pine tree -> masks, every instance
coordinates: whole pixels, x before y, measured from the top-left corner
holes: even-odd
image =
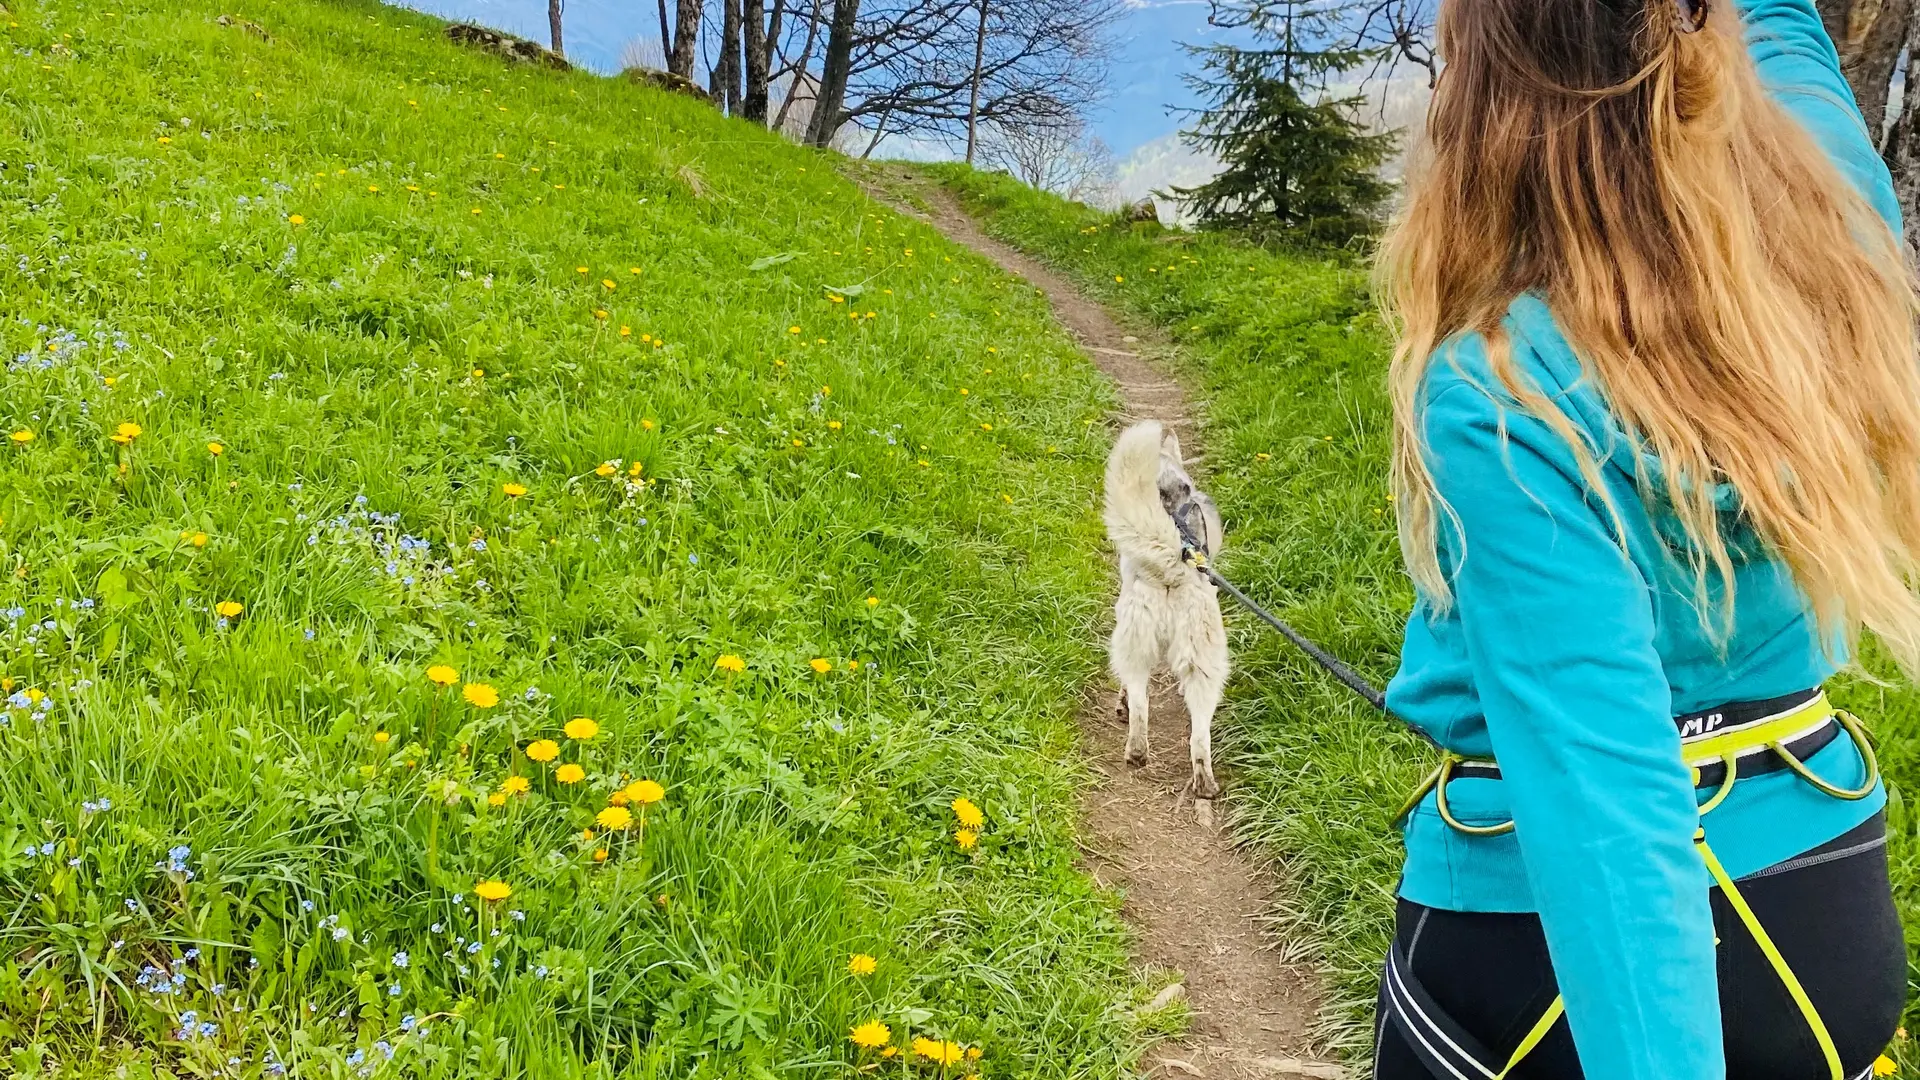
[[[1224,169],[1206,184],[1173,190],[1203,225],[1241,230],[1269,237],[1339,245],[1373,230],[1392,188],[1378,177],[1379,168],[1395,149],[1396,135],[1370,132],[1358,115],[1365,98],[1332,94],[1331,81],[1373,59],[1371,51],[1338,43],[1348,5],[1302,0],[1248,0],[1229,9],[1239,25],[1270,45],[1256,48],[1221,45],[1191,50],[1203,59],[1199,73],[1188,81],[1210,101],[1183,137],[1191,146],[1208,151],[1221,161]]]

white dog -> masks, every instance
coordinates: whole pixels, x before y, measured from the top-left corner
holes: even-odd
[[[1219,552],[1223,528],[1215,503],[1196,487],[1184,467],[1177,437],[1153,420],[1128,427],[1120,436],[1107,465],[1105,519],[1110,538],[1119,553],[1121,583],[1110,647],[1111,670],[1123,686],[1129,727],[1125,760],[1139,766],[1148,760],[1149,679],[1164,662],[1179,682],[1190,716],[1191,793],[1198,799],[1212,799],[1219,793],[1211,765],[1210,727],[1229,671],[1226,637],[1215,586],[1182,557],[1189,542],[1209,557]]]

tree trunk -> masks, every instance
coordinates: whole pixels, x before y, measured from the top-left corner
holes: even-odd
[[[769,103],[769,91],[768,87],[770,56],[767,45],[768,28],[764,16],[764,0],[742,0],[743,43],[745,68],[745,87],[742,113],[746,119],[763,125],[767,120]]]
[[[663,63],[672,51],[673,45],[672,31],[668,13],[667,0],[657,0],[660,35],[660,44]]]
[[[970,167],[974,162],[977,144],[977,127],[980,91],[984,58],[984,45],[987,37],[988,9],[989,0],[979,0],[979,15],[973,63],[967,124],[967,137],[965,161]]]
[[[847,83],[849,77],[859,0],[833,0],[833,12],[808,142],[815,147],[826,147],[840,127]]]
[[[890,117],[890,112],[882,112],[877,122],[872,135],[865,149],[861,155],[861,160],[869,160],[871,156],[884,136],[886,125]]]
[[[563,28],[563,0],[548,0],[548,7],[551,41],[551,51],[557,56],[564,57]]]
[[[822,0],[812,0],[808,28],[799,63],[796,67],[794,76],[787,90],[781,107],[772,125],[774,130],[783,131],[791,109],[806,78],[817,38]],[[809,137],[811,132],[809,124]]]
[[[721,0],[723,9],[720,53],[712,74],[712,92],[716,103],[722,105],[731,114],[737,114],[740,106],[741,91],[740,87],[741,21],[741,0]]]
[[[669,71],[691,81],[694,73],[695,55],[702,18],[703,0],[677,0],[676,23],[668,64]]]
[[[1880,146],[1885,128],[1886,110],[1892,77],[1906,43],[1915,8],[1914,0],[1816,0],[1821,17],[1838,50],[1844,74],[1851,85],[1875,144]]]

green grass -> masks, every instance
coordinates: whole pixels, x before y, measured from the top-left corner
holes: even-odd
[[[9,1],[0,79],[0,434],[0,507],[0,669],[13,700],[0,739],[0,1041],[12,1076],[263,1076],[528,1077],[844,1076],[874,1059],[847,1039],[864,1020],[981,1049],[983,1077],[1118,1077],[1139,1049],[1127,1007],[1151,993],[1129,969],[1115,902],[1075,869],[1076,691],[1099,670],[1097,625],[1108,584],[1094,504],[1113,396],[1027,289],[862,197],[822,158],[683,99],[616,80],[514,68],[445,43],[436,20],[358,0]],[[665,785],[640,829],[595,825],[612,794],[637,778]],[[951,802],[966,795],[986,810],[977,850],[960,849]],[[438,663],[500,694],[491,707],[427,680]],[[224,11],[260,22],[271,41],[214,21]],[[598,736],[568,740],[561,725],[584,715]],[[509,884],[509,899],[478,901],[480,880]],[[856,951],[879,959],[870,979],[848,973]],[[560,743],[554,762],[525,755],[542,738]]]
[[[1393,673],[1412,590],[1400,567],[1386,480],[1391,425],[1384,378],[1389,339],[1369,294],[1366,267],[1356,259],[1271,251],[1223,236],[1127,225],[1103,213],[1027,189],[1005,177],[938,165],[930,168],[994,234],[1073,275],[1090,293],[1172,332],[1188,384],[1201,394],[1208,480],[1228,522],[1223,572],[1379,685]],[[1316,943],[1330,978],[1326,1038],[1351,1054],[1366,1053],[1378,964],[1391,933],[1392,899],[1402,853],[1392,818],[1407,791],[1432,765],[1428,752],[1252,620],[1229,612],[1237,671],[1215,736],[1236,777],[1232,797],[1238,826],[1261,850],[1285,863],[1292,907],[1281,914],[1288,931]],[[1895,889],[1909,933],[1920,931],[1920,825],[1900,795],[1920,783],[1920,695],[1907,686],[1845,676],[1835,698],[1874,724],[1893,795],[1889,816]]]

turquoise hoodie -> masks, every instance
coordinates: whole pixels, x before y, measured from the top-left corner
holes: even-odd
[[[1539,912],[1587,1080],[1704,1080],[1725,1076],[1707,874],[1691,840],[1703,820],[1671,717],[1729,702],[1766,699],[1821,684],[1835,669],[1788,571],[1764,552],[1753,552],[1735,568],[1736,610],[1731,639],[1715,642],[1700,625],[1690,574],[1670,556],[1636,486],[1637,454],[1539,299],[1523,295],[1504,320],[1520,371],[1563,410],[1590,445],[1601,448],[1603,485],[1624,519],[1626,558],[1565,440],[1499,392],[1478,336],[1459,338],[1430,366],[1421,412],[1433,481],[1459,518],[1440,538],[1441,568],[1453,576],[1456,603],[1443,614],[1421,599],[1407,626],[1400,670],[1387,690],[1390,709],[1460,755],[1499,760],[1504,780],[1455,780],[1448,795],[1456,816],[1470,823],[1517,822],[1508,836],[1474,838],[1446,827],[1428,796],[1406,821],[1402,897],[1455,912]],[[1875,151],[1811,0],[1747,0],[1742,6],[1750,50],[1770,91],[1806,128],[1898,234],[1899,214],[1889,175]],[[1851,803],[1823,795],[1788,771],[1742,780],[1704,823],[1715,851],[1734,877],[1749,874],[1838,836],[1882,808],[1884,792]],[[1839,738],[1807,761],[1817,773],[1847,787],[1864,782],[1864,767],[1850,741]]]

